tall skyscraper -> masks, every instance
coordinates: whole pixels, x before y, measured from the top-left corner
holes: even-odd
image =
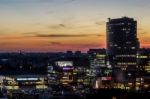
[[[113,68],[120,68],[122,70],[127,71],[132,71],[136,70],[137,66],[137,59],[136,57],[137,51],[139,48],[139,42],[137,36],[137,20],[136,22],[133,18],[123,17],[122,18],[112,19],[109,18],[108,22],[107,23],[107,50],[108,60],[110,64]]]

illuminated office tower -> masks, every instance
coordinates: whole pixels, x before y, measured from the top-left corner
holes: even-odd
[[[109,19],[107,23],[107,50],[108,60],[110,64],[113,68],[120,68],[121,70],[128,71],[135,71],[137,67],[137,59],[136,57],[137,51],[139,48],[139,42],[137,36],[137,20],[136,22],[133,18],[123,17],[122,18],[112,19],[109,18]]]

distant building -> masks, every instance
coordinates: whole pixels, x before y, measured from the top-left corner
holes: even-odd
[[[106,88],[110,87],[112,79],[111,74],[112,74],[112,70],[111,69],[107,67],[106,62],[106,49],[89,49],[88,53],[90,61],[90,76],[92,77],[91,81],[92,79],[93,87],[96,88]]]
[[[54,84],[61,84],[66,85],[70,84],[73,85],[77,85],[79,83],[85,84],[89,84],[88,74],[89,68],[89,61],[87,55],[88,54],[84,54],[79,51],[76,52],[68,55],[68,53],[65,53],[61,55],[55,59],[51,61],[49,61],[48,72],[48,83],[53,85]]]
[[[137,59],[138,66],[140,75],[150,75],[150,49],[142,48],[138,50]]]
[[[90,73],[94,76],[98,76],[97,75],[101,74],[103,69],[106,68],[106,50],[104,49],[89,49],[88,53],[90,61],[90,65],[91,71],[93,73]]]
[[[106,67],[106,50],[104,49],[90,49],[88,52],[88,53],[90,56],[91,61],[90,59],[91,67],[97,66],[100,67]]]
[[[140,74],[136,77],[140,78],[138,80],[139,83],[140,81],[141,89],[144,85],[145,88],[150,86],[150,49],[146,48],[140,48],[138,51],[137,56],[137,60],[138,70],[138,74]]]
[[[24,53],[21,52],[17,53],[0,53],[0,83],[4,86],[0,86],[6,88],[8,90],[25,89],[23,90],[30,89],[43,89],[48,88],[47,85],[47,78],[46,73],[47,75],[46,69],[47,71],[47,65],[48,55],[44,53]]]
[[[132,71],[136,71],[137,65],[137,59],[136,57],[137,51],[139,48],[139,42],[137,36],[137,20],[136,22],[133,18],[123,17],[122,18],[112,19],[109,18],[108,22],[107,23],[107,52],[108,58],[110,65],[114,68],[120,68],[122,70]]]
[[[82,55],[81,51],[75,51],[75,54],[80,56],[81,55]]]
[[[69,55],[73,55],[73,52],[71,51],[67,51],[66,54]]]

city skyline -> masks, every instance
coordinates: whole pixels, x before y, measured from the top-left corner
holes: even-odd
[[[108,17],[112,18],[116,18],[126,16],[133,18],[138,21],[137,25],[138,27],[137,32],[141,47],[150,47],[150,42],[149,37],[150,39],[149,30],[150,32],[149,26],[150,22],[148,20],[150,13],[148,10],[150,6],[150,1],[146,0],[140,1],[142,0],[114,0],[116,1],[108,0],[0,0],[0,14],[1,12],[0,21],[1,21],[0,26],[0,52],[11,51],[17,51],[21,50],[26,51],[51,51],[53,52],[58,51],[77,50],[86,51],[90,48],[106,48],[106,24]]]

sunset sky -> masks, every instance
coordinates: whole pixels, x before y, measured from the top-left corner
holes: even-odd
[[[138,21],[138,37],[141,43],[141,47],[150,47],[150,0],[0,0],[0,52],[13,51],[17,51],[21,50],[26,51],[43,51],[41,52],[50,51],[54,52],[58,51],[77,50],[86,51],[90,48],[105,48],[106,40],[105,42],[106,36],[106,26],[107,18],[119,18],[125,16],[131,17]]]

